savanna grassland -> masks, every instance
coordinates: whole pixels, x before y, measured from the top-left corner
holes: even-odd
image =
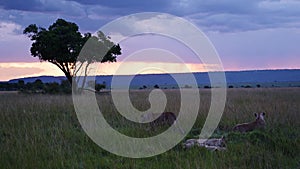
[[[153,157],[141,159],[134,159],[117,156],[106,151],[95,144],[83,131],[74,111],[71,95],[38,95],[6,93],[0,95],[0,169],[23,169],[71,168],[131,169],[160,169],[178,169],[233,168],[248,168],[293,169],[300,168],[300,88],[260,88],[258,89],[228,89],[226,106],[219,126],[212,137],[226,136],[227,150],[214,152],[198,147],[185,150],[180,144],[163,154]],[[100,108],[109,123],[117,130],[125,134],[135,136],[156,135],[146,130],[147,126],[132,124],[120,116],[112,104],[110,94],[97,94],[98,102],[102,104]],[[266,112],[265,118],[267,125],[264,130],[257,130],[244,134],[235,133],[230,131],[235,124],[254,120],[253,112]],[[196,123],[186,139],[197,137],[205,120],[210,104],[210,89],[200,89],[201,105]],[[136,107],[141,110],[146,110],[150,105],[147,100],[149,92],[137,91],[131,93],[131,100]],[[179,112],[180,98],[179,91],[165,91],[168,99],[166,111]]]

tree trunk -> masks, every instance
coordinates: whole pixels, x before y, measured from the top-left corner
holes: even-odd
[[[64,72],[67,79],[71,85],[71,87],[73,83],[72,80],[73,82],[73,77],[67,72]]]
[[[78,85],[74,79],[74,83],[73,80],[73,78],[69,73],[65,72],[65,75],[71,86],[72,91],[75,93],[79,94],[81,91],[78,87]]]
[[[91,63],[87,63],[86,67],[85,68],[85,72],[83,73],[85,73],[83,81],[81,88],[83,89],[85,85],[87,76],[87,71],[90,64]]]

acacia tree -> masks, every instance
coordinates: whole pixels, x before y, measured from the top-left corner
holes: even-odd
[[[70,83],[72,84],[72,80],[76,73],[75,70],[75,66],[79,66],[86,65],[85,70],[87,70],[90,64],[96,62],[115,62],[117,55],[121,55],[121,49],[119,44],[115,44],[111,42],[109,37],[105,36],[100,30],[97,35],[93,35],[90,33],[81,34],[79,31],[79,27],[74,23],[66,21],[62,19],[57,19],[56,22],[49,26],[49,28],[47,29],[39,27],[35,24],[30,25],[24,29],[23,33],[28,36],[33,43],[30,49],[32,57],[38,57],[40,61],[47,61],[57,66],[63,72]],[[87,42],[91,43],[93,47],[90,47],[91,52],[88,49],[84,50],[86,52],[80,52],[83,47]],[[79,54],[86,56],[78,58]],[[76,65],[76,61],[80,63],[79,65]]]

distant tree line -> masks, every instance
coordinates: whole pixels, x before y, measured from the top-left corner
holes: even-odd
[[[245,85],[237,86],[239,85],[233,86],[235,85],[230,85],[226,88],[261,88],[261,85],[259,84],[257,84],[252,86],[250,85]],[[216,88],[220,88],[217,86],[212,86],[208,85],[200,86],[199,84],[198,88],[200,89],[201,88],[207,89]],[[187,85],[187,84],[182,87],[173,87],[175,86],[171,87],[169,85],[169,89],[174,89],[185,88],[185,89],[192,88],[192,87],[193,86]],[[157,84],[152,87],[150,86],[149,85],[149,89],[155,88],[153,89],[160,89],[158,88],[164,89],[168,89],[168,87],[163,86],[163,88],[162,88]],[[148,89],[148,87],[145,85],[142,86],[138,88],[141,90],[144,89]],[[271,86],[274,87],[274,85]],[[291,87],[291,84],[290,85]]]
[[[2,82],[0,84],[0,91],[18,91],[24,93],[32,93],[59,94],[70,94],[72,91],[71,86],[68,80],[64,80],[60,82],[62,83],[53,82],[49,83],[44,83],[39,79],[38,79],[33,82],[30,82],[26,83],[22,80],[20,80],[16,83]],[[95,91],[99,91],[102,89],[106,88],[106,85],[104,84],[100,84],[94,83]]]

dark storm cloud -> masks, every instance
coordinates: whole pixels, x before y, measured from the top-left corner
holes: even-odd
[[[14,1],[6,0],[2,0],[4,1],[0,1],[0,9],[2,8],[3,10],[10,11],[13,13],[15,13],[12,11],[16,11],[25,12],[21,14],[26,16],[27,12],[39,12],[39,15],[46,15],[50,13],[53,15],[62,15],[78,17],[79,16],[83,16],[85,11],[84,12],[85,8],[83,6],[78,3],[72,1],[54,0],[18,0]]]
[[[240,31],[256,30],[272,28],[299,28],[300,12],[300,1],[293,0],[287,1],[253,0],[249,1],[233,0],[170,0],[153,0],[151,1],[137,0],[52,0],[2,0],[0,3],[0,10],[2,7],[2,19],[13,21],[22,25],[26,25],[32,22],[42,25],[47,25],[54,20],[59,17],[76,22],[85,30],[94,31],[102,25],[112,20],[122,16],[139,12],[159,12],[168,13],[186,18],[193,22],[201,28],[207,31],[233,32]],[[35,12],[40,12],[37,16]]]
[[[98,10],[94,10],[92,15],[88,16],[99,16],[103,15],[108,16],[121,16],[131,14],[137,12],[164,12],[184,17],[189,19],[202,28],[208,31],[233,32],[265,29],[272,28],[280,28],[299,27],[298,20],[300,20],[300,1],[279,1],[253,0],[249,1],[233,0],[175,0],[155,0],[151,1],[133,0],[120,1],[118,0],[103,0],[99,1],[89,0],[74,0],[81,4],[91,6],[88,8],[94,8],[102,7]],[[108,10],[102,9],[103,7]]]
[[[189,15],[197,13],[207,13],[211,14],[220,13],[225,13],[242,14],[249,13],[253,12],[256,8],[257,4],[257,0],[248,1],[232,0],[221,0],[223,1],[215,0],[188,0],[190,1],[182,0],[175,0],[177,1],[173,1],[172,10],[173,12],[178,14],[179,15]]]
[[[244,31],[255,30],[281,28],[299,28],[300,26],[298,22],[300,19],[300,1],[265,1],[259,0],[249,1],[227,0],[219,2],[219,1],[212,0],[207,2],[201,1],[191,1],[186,4],[181,4],[183,11],[188,9],[188,12],[186,12],[186,17],[190,19],[199,26],[204,29],[212,31],[229,32]]]
[[[1,0],[0,3],[0,7],[1,7],[8,10],[13,10],[30,11],[40,11],[44,9],[42,7],[42,9],[40,8],[44,5],[39,1],[33,0]]]
[[[143,0],[97,0],[73,0],[81,4],[86,5],[98,5],[107,7],[112,8],[127,9],[136,10],[140,10],[140,12],[147,11],[167,10],[167,9],[171,7],[172,1],[170,0],[147,0],[149,1]]]

